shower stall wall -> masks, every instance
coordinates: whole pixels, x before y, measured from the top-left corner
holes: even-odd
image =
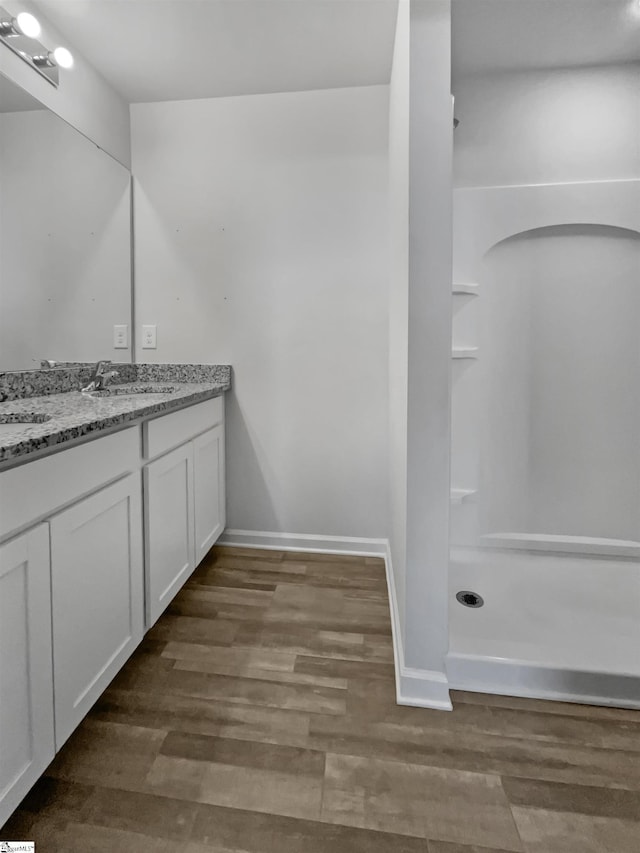
[[[639,180],[460,190],[454,192],[454,303],[452,373],[452,453],[449,678],[454,687],[640,707],[640,184]],[[462,588],[478,593],[486,602],[482,609],[465,609],[454,597]]]

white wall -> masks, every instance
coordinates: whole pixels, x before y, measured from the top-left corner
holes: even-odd
[[[344,536],[382,537],[387,535],[387,416],[388,406],[387,313],[387,160],[388,86],[135,105],[131,108],[135,209],[136,316],[138,324],[157,323],[158,349],[137,351],[137,360],[232,363],[235,387],[228,401],[228,526],[238,529]]]
[[[576,433],[572,446],[581,462],[567,468],[544,460],[561,446],[545,427],[547,448],[536,464],[558,476],[552,479],[557,498],[571,501],[554,520],[532,510],[531,503],[559,510],[548,489],[530,480],[530,446],[541,447],[539,408],[553,407],[554,380],[546,390],[540,384],[535,404],[531,397],[530,372],[549,363],[543,358],[534,365],[531,318],[545,299],[551,325],[571,315],[589,330],[587,337],[600,339],[598,285],[614,286],[617,266],[631,263],[605,249],[605,242],[562,232],[562,239],[535,240],[536,252],[525,233],[488,254],[486,265],[482,256],[503,239],[534,229],[575,224],[640,229],[640,64],[492,74],[458,79],[454,88],[459,125],[455,133],[454,160],[454,281],[482,281],[475,304],[482,313],[480,358],[469,377],[476,384],[454,408],[454,437],[462,435],[460,411],[467,417],[472,404],[476,409],[477,434],[485,431],[481,453],[477,441],[455,446],[454,470],[465,467],[472,482],[481,471],[478,500],[465,511],[475,518],[474,533],[534,527],[538,532],[610,536],[630,527],[623,508],[616,522],[609,514],[597,519],[600,496],[577,498],[572,484],[588,482],[591,489],[600,476],[604,485],[622,472],[612,450],[599,445],[585,452],[593,436],[581,435],[572,413],[563,408],[561,420],[568,434]],[[571,353],[577,326],[568,328],[563,351],[572,361],[572,377],[562,398],[566,403],[579,386],[586,397],[575,400],[574,415],[594,396],[590,383],[597,373],[586,354],[585,359]],[[621,410],[623,376],[634,355],[630,350],[617,378],[602,396],[625,436],[637,421]],[[600,362],[608,362],[608,352],[620,351],[601,340]],[[635,316],[634,291],[627,289],[630,317]],[[572,309],[570,303],[584,287],[586,298]],[[633,498],[627,485],[622,503],[628,507]],[[546,378],[560,381],[561,365]],[[593,426],[594,417],[587,417],[582,427]],[[564,255],[547,250],[561,245]],[[599,284],[592,279],[596,269],[600,271]],[[606,456],[612,469],[600,464]],[[492,416],[481,425],[487,410]]]
[[[454,174],[456,187],[626,179],[640,176],[640,64],[629,65],[488,74],[462,78],[455,84],[456,115],[461,121],[455,133]]]
[[[0,115],[0,132],[0,362],[0,370],[34,369],[33,359],[51,358],[64,361],[87,361],[107,357],[120,362],[131,361],[130,349],[113,349],[113,324],[131,324],[130,218],[130,177],[128,170],[47,109]]]
[[[389,124],[389,220],[390,254],[389,309],[389,413],[390,513],[389,536],[396,597],[399,612],[400,632],[404,636],[405,608],[407,477],[408,308],[409,253],[409,119],[410,63],[409,59],[410,7],[409,0],[399,0],[390,89]]]
[[[529,232],[501,243],[488,254],[483,267],[482,288],[487,305],[482,348],[488,374],[484,468],[494,481],[481,484],[488,503],[488,516],[483,527],[485,532],[510,531],[637,540],[640,511],[640,454],[637,447],[640,430],[640,233],[596,226],[566,226]]]
[[[391,239],[390,294],[390,446],[392,593],[397,602],[398,622],[396,634],[399,698],[401,702],[450,709],[444,660],[448,648],[447,601],[449,485],[452,219],[452,109],[450,87],[450,0],[432,0],[428,3],[411,1],[399,5],[391,86],[390,119],[390,229]]]
[[[52,49],[59,45],[69,48],[74,56],[75,64],[72,70],[60,70],[59,88],[55,88],[31,67],[3,45],[0,51],[0,72],[35,97],[42,103],[126,166],[130,167],[130,133],[128,104],[111,87],[74,45],[49,23],[39,10],[29,3],[18,0],[3,0],[2,5],[9,13],[16,15],[21,11],[30,11],[36,15],[42,26],[41,43]]]
[[[410,62],[410,202],[409,206],[408,395],[407,551],[405,661],[408,667],[442,673],[448,645],[447,590],[449,530],[450,366],[452,315],[451,279],[452,271],[452,170],[451,35],[450,0],[411,3]]]
[[[606,233],[623,237],[640,231],[640,180],[456,189],[454,193],[454,282],[480,282],[478,297],[454,297],[459,304],[454,321],[454,335],[461,335],[460,343],[480,344],[478,361],[460,363],[454,369],[452,417],[452,484],[481,490],[476,498],[452,509],[452,541],[458,544],[475,544],[480,533],[521,526],[527,521],[528,503],[522,490],[515,487],[528,477],[529,424],[530,312],[534,283],[573,281],[570,261],[581,245],[577,239],[571,249],[571,235],[581,235],[580,227],[594,236],[604,225]],[[583,261],[594,247],[593,267],[584,269],[585,287],[596,270],[600,270],[600,283],[614,286],[619,269],[633,269],[633,257],[604,251],[605,243],[587,239],[586,255],[575,260],[574,268],[584,270]],[[568,255],[547,255],[544,251],[528,252],[529,238],[559,226],[563,239],[536,243],[540,246],[560,244]],[[580,372],[574,382],[588,381],[587,361],[573,363]],[[599,329],[597,308],[589,320],[590,335],[598,337]],[[630,318],[634,318],[634,290],[628,291]],[[488,429],[488,436],[482,439],[484,449],[481,455],[479,436]],[[505,285],[496,291],[493,275]],[[584,303],[574,316],[584,318]],[[606,241],[608,246],[620,243],[614,239]],[[640,280],[640,269],[630,278]],[[493,413],[487,425],[485,411]],[[624,428],[634,429],[632,419]],[[559,307],[566,304],[561,293]],[[520,267],[515,263],[519,248]],[[634,355],[630,352],[623,369]],[[582,285],[575,283],[576,295]],[[503,262],[511,265],[504,271]]]
[[[522,255],[522,241],[516,238],[499,244],[489,252],[479,270],[481,293],[477,299],[480,316],[478,341],[480,357],[476,364],[474,378],[478,386],[475,398],[474,427],[480,438],[475,447],[480,464],[479,492],[480,530],[475,532],[528,531],[528,499],[529,453],[531,426],[531,329],[530,314],[532,293]]]

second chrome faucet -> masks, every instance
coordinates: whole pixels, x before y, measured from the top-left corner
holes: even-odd
[[[109,380],[119,375],[118,371],[114,370],[105,370],[113,363],[109,360],[101,360],[96,363],[93,375],[88,385],[81,389],[81,393],[105,389]]]

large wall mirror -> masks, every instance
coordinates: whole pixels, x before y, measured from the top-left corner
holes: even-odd
[[[34,369],[45,359],[66,362],[91,361],[107,358],[120,363],[131,361],[132,305],[131,272],[131,226],[130,173],[126,168],[20,88],[0,75],[0,371]],[[115,340],[114,327],[126,326],[126,340]]]

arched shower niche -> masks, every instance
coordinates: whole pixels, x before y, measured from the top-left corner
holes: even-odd
[[[640,233],[608,226],[568,225],[536,229],[511,237],[492,248],[485,258],[480,278],[482,288],[480,344],[484,387],[480,417],[480,495],[480,529],[483,533],[561,537],[571,540],[594,539],[615,553],[618,541],[633,540],[637,533],[640,502],[640,282]]]
[[[459,190],[455,198],[452,381],[452,456],[449,673],[452,683],[463,688],[640,706],[640,256],[640,181]],[[482,595],[485,606],[473,612],[457,605],[454,594],[462,588]]]

